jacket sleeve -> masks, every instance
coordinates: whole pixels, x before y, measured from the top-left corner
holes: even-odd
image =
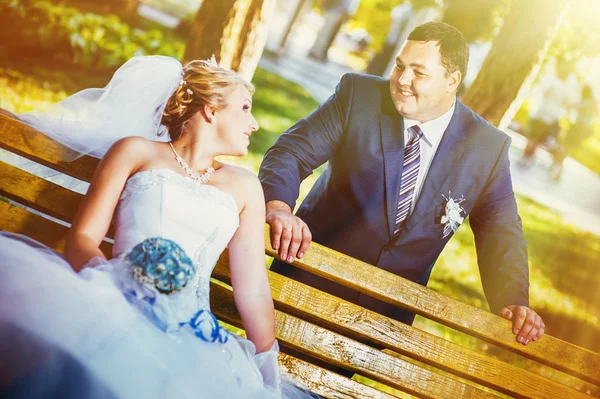
[[[510,174],[508,151],[510,147],[511,138],[506,138],[501,153],[482,193],[472,211],[470,217],[471,227],[474,233],[478,262],[484,291],[492,312],[498,314],[501,308],[510,305],[518,305],[529,306],[529,274],[527,252],[527,244],[524,237],[521,220],[518,211]]]
[[[266,152],[259,171],[259,178],[263,187],[266,202],[273,200],[280,200],[286,203],[294,210],[299,193],[300,183],[318,167],[329,160],[335,152],[343,137],[351,110],[351,106],[354,86],[352,74],[345,74],[339,82],[333,95],[306,118],[300,120],[281,135],[272,147]]]

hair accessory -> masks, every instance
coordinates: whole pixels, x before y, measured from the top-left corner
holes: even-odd
[[[202,175],[199,175],[193,171],[183,159],[176,151],[173,146],[171,141],[168,142],[172,150],[175,155],[176,160],[180,165],[188,176],[193,180],[200,183],[204,183],[208,182],[211,176],[215,171],[215,170],[212,166],[206,169]]]
[[[183,79],[182,79],[179,85],[180,87],[188,84],[187,83],[184,79]],[[191,95],[193,95],[193,91],[192,90],[188,88],[187,90],[186,88],[186,92]]]
[[[219,67],[218,63],[217,63],[215,55],[213,54],[210,59],[204,61],[206,64],[212,67]]]

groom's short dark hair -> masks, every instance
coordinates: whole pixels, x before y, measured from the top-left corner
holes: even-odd
[[[469,49],[468,44],[459,30],[448,24],[441,22],[429,22],[416,27],[409,35],[407,39],[422,42],[437,41],[440,51],[441,61],[447,72],[450,74],[457,70],[461,71],[461,77],[464,81],[469,57]]]

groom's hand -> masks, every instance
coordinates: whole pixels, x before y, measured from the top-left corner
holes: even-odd
[[[525,306],[512,305],[502,308],[499,315],[513,322],[512,328],[518,342],[526,346],[531,341],[537,341],[544,333],[545,329],[545,325],[541,317],[534,311]]]
[[[283,260],[290,263],[296,258],[302,258],[306,252],[312,240],[312,235],[307,225],[299,218],[293,215],[290,207],[284,202],[277,200],[273,200],[266,203],[266,222],[271,226],[271,245],[274,250],[278,251],[279,257]]]

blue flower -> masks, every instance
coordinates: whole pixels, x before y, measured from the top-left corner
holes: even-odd
[[[149,238],[136,245],[129,253],[126,257],[132,268],[132,273],[135,279],[140,282],[154,285],[160,292],[168,294],[181,289],[191,280],[195,273],[195,268],[192,261],[181,247],[173,241],[162,238]]]

